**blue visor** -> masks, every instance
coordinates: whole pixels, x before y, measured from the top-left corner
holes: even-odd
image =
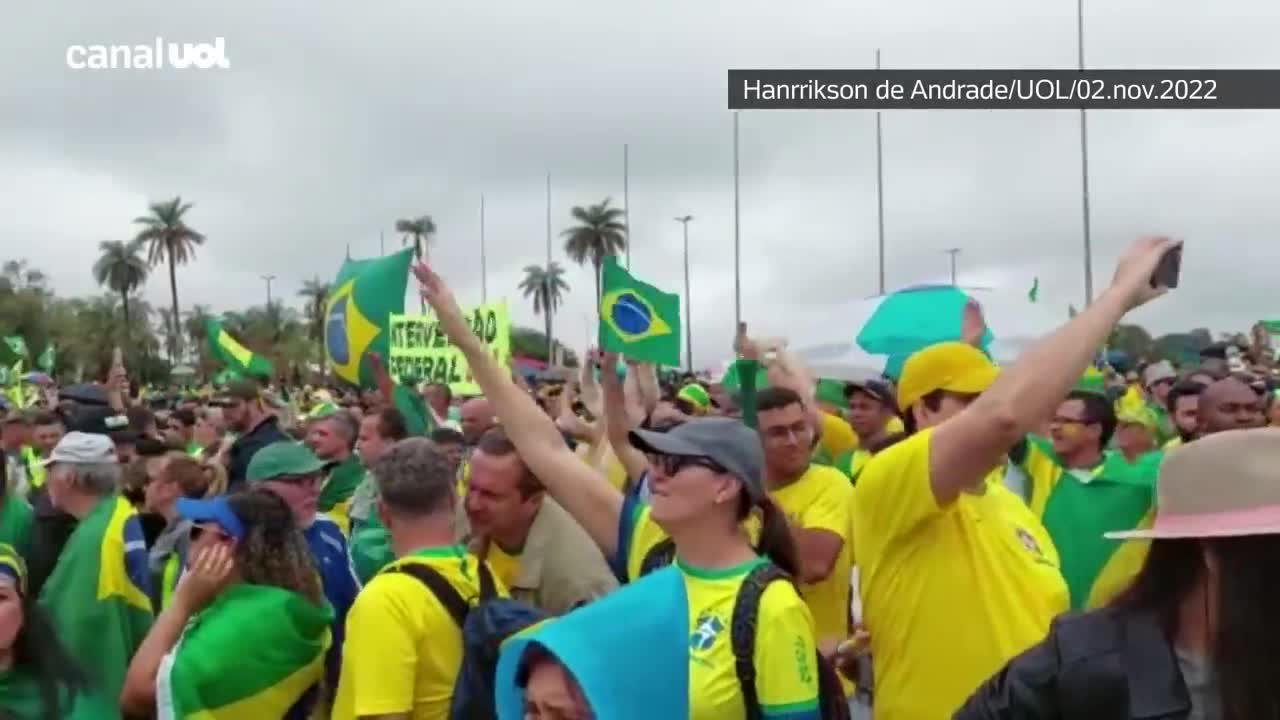
[[[245,539],[246,532],[243,524],[233,510],[225,497],[217,497],[212,499],[204,500],[181,498],[176,502],[176,509],[180,516],[193,522],[214,522],[239,542]]]

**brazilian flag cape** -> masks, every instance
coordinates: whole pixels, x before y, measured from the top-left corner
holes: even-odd
[[[45,720],[48,716],[37,677],[19,667],[0,673],[0,717],[22,720]],[[65,690],[60,693],[57,717],[66,720],[112,720],[121,716],[114,700],[109,702],[96,693],[86,691],[73,696]]]
[[[160,720],[223,720],[284,717],[296,704],[314,702],[317,693],[313,690],[323,677],[325,652],[329,644],[332,611],[327,603],[318,606],[295,592],[272,586],[238,583],[226,589],[205,609],[189,622],[177,644],[162,662],[157,679],[157,709]]]
[[[80,522],[69,538],[39,596],[39,603],[48,614],[70,655],[80,660],[85,671],[104,698],[119,698],[128,665],[150,628],[153,618],[149,592],[150,578],[143,532],[135,510],[125,499],[110,495],[101,501]]]
[[[318,499],[318,509],[322,512],[329,513],[337,507],[342,515],[346,517],[346,507],[359,484],[365,478],[365,470],[358,456],[353,453],[345,460],[333,466],[329,472]]]
[[[1164,454],[1158,451],[1146,454],[1130,464],[1120,452],[1107,451],[1098,465],[1087,469],[1069,469],[1057,455],[1047,439],[1031,435],[1021,456],[1013,459],[1026,475],[1030,484],[1029,508],[1041,519],[1059,552],[1062,572],[1068,585],[1073,609],[1090,609],[1102,606],[1129,585],[1144,561],[1149,545],[1147,541],[1114,541],[1102,537],[1106,532],[1150,527],[1154,514],[1156,477]]]

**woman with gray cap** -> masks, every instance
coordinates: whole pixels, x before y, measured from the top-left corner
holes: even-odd
[[[556,672],[579,685],[580,695],[596,717],[680,717],[716,719],[769,716],[785,710],[787,718],[821,718],[819,676],[839,690],[839,683],[817,656],[812,617],[791,582],[770,582],[795,573],[795,552],[786,520],[762,487],[763,453],[756,433],[735,420],[720,418],[692,420],[667,433],[642,431],[632,434],[632,444],[651,456],[651,505],[624,496],[570,450],[555,425],[475,336],[444,281],[423,263],[413,270],[445,333],[467,358],[471,371],[527,466],[613,560],[615,571],[631,586],[559,619],[508,649],[497,680],[505,708],[500,717],[538,716],[539,697],[529,697],[522,711],[512,694],[521,679],[543,689],[542,672]],[[636,672],[672,675],[653,683],[637,681]],[[551,632],[586,619],[580,633]],[[529,649],[545,630],[558,640]],[[663,557],[646,563],[655,548],[670,547]],[[639,578],[674,557],[674,564]],[[749,528],[758,529],[759,543],[753,544]],[[842,696],[834,704],[847,711]],[[620,673],[620,660],[631,667]]]
[[[1280,547],[1280,430],[1256,429],[1216,433],[1170,452],[1160,470],[1156,519],[1150,529],[1106,533],[1106,538],[1152,543],[1145,563],[1130,588],[1107,608],[1055,620],[1046,640],[1014,659],[975,693],[955,716],[956,720],[1102,720],[1140,718],[1155,720],[1267,720],[1280,718],[1280,654],[1280,623],[1274,610],[1280,601],[1280,577],[1274,570]]]

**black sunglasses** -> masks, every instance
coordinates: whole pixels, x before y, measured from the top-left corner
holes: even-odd
[[[724,467],[709,458],[701,456],[652,455],[650,459],[655,468],[660,469],[665,476],[672,477],[686,467],[701,467],[722,475],[728,472]]]

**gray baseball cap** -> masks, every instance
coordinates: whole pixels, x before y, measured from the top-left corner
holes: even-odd
[[[726,418],[700,418],[687,421],[667,432],[637,430],[630,433],[631,444],[642,452],[663,455],[706,458],[725,468],[728,472],[740,479],[754,500],[764,496],[763,479],[764,456],[759,437],[756,432],[737,420]]]
[[[106,435],[77,432],[70,432],[63,437],[52,450],[48,459],[42,462],[45,466],[57,463],[96,464],[117,464],[116,450],[111,440]]]

